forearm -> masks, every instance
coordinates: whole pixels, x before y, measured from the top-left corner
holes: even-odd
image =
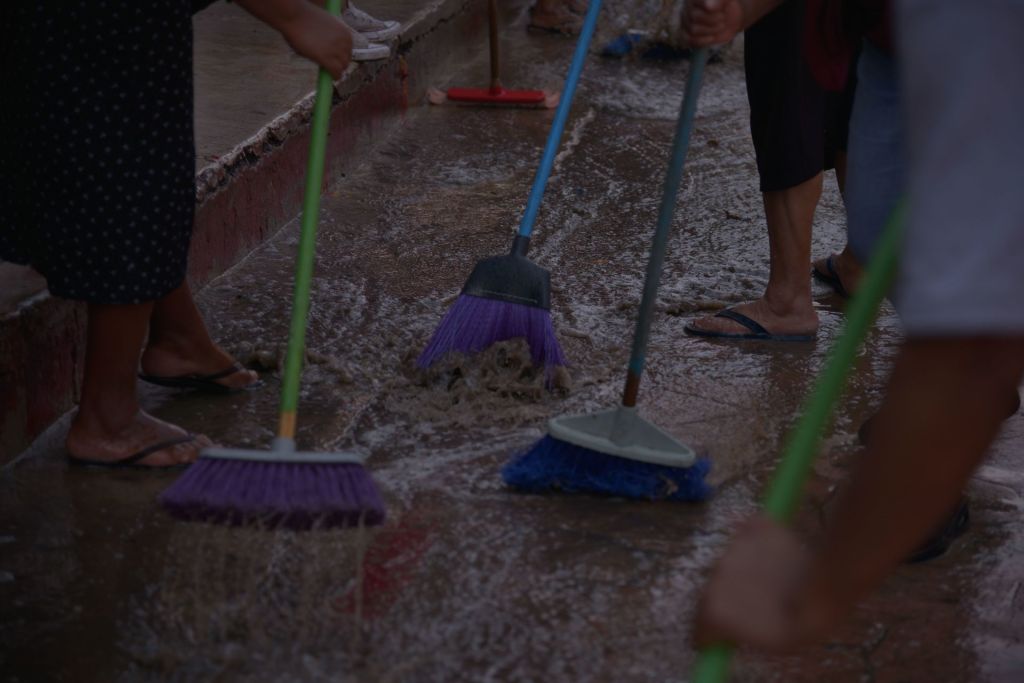
[[[787,0],[739,0],[742,9],[743,19],[743,30],[747,29],[769,13],[784,3]]]
[[[682,20],[682,34],[691,47],[705,47],[729,42],[739,33],[755,23],[766,14],[782,4],[785,0],[688,0],[684,5]]]
[[[804,601],[812,611],[823,604],[844,613],[898,565],[949,515],[975,467],[979,464],[1000,427],[1005,411],[1005,398],[1020,382],[1024,342],[1012,339],[953,339],[907,342],[893,372],[885,405],[879,414],[871,445],[863,456],[829,523],[824,544],[810,568]]]

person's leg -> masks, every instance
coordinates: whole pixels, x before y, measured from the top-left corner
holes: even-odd
[[[107,462],[119,460],[159,443],[188,436],[184,430],[150,416],[140,409],[136,392],[136,369],[154,304],[148,303],[133,305],[89,305],[87,347],[81,401],[66,441],[67,450],[72,456],[85,460]],[[197,437],[194,441],[159,450],[136,464],[150,466],[165,466],[193,461],[198,455],[198,450],[210,442],[204,437]]]
[[[838,279],[838,286],[832,285],[836,290],[851,294],[855,291],[863,275],[863,267],[853,251],[852,247],[847,243],[840,252],[814,261],[812,267],[816,276],[826,281],[833,279]],[[848,175],[848,153],[844,150],[836,150],[834,160],[834,166],[838,188],[845,201]]]
[[[235,365],[235,360],[214,343],[196,306],[187,282],[154,304],[149,322],[149,337],[141,361],[143,374],[161,377],[176,377],[190,375],[210,375],[221,372]],[[243,369],[216,380],[228,388],[243,388],[258,381],[258,375],[252,371]]]
[[[811,287],[807,274],[813,218],[822,187],[822,174],[825,158],[825,93],[810,71],[801,49],[805,10],[803,1],[781,5],[747,30],[745,36],[745,70],[753,139],[769,237],[771,262],[768,286],[760,299],[731,307],[734,312],[747,316],[775,335],[809,335],[817,331],[818,322],[811,298]],[[751,331],[728,317],[711,316],[690,321],[686,331],[698,334],[743,334]]]
[[[859,49],[851,61],[844,90],[837,92],[829,92],[826,96],[826,165],[835,169],[838,188],[845,202],[848,198],[849,141],[851,122],[859,78],[857,73],[859,58]],[[837,293],[848,295],[855,291],[863,274],[862,266],[848,243],[840,252],[815,260],[811,266],[814,277],[830,285]]]
[[[763,196],[768,230],[770,250],[770,270],[768,283],[762,298],[731,307],[731,309],[756,321],[772,334],[811,334],[817,330],[818,321],[811,299],[811,284],[806,274],[806,265],[810,259],[811,232],[815,210],[822,190],[822,177],[820,173],[809,180],[782,191],[765,192]],[[742,333],[750,331],[738,323],[726,318],[711,316],[692,321],[691,326],[702,331],[730,333]]]

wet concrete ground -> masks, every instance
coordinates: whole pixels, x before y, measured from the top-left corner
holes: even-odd
[[[167,519],[154,502],[174,474],[81,472],[64,466],[58,426],[0,480],[0,670],[6,680],[685,681],[694,655],[687,642],[692,606],[704,574],[736,517],[753,510],[795,414],[841,321],[841,302],[817,290],[822,327],[817,343],[791,346],[711,343],[682,336],[687,318],[758,295],[767,275],[767,247],[746,118],[740,50],[709,69],[667,264],[641,401],[645,416],[710,454],[718,495],[707,504],[639,503],[589,497],[523,496],[504,489],[497,472],[510,453],[541,437],[546,417],[613,405],[618,397],[670,136],[686,73],[686,64],[589,62],[539,221],[531,257],[554,274],[553,319],[571,363],[571,389],[549,394],[515,342],[421,376],[412,363],[477,258],[507,251],[553,112],[424,106],[411,111],[398,132],[325,197],[299,439],[308,449],[361,448],[388,502],[390,521],[383,527],[300,534],[182,524]],[[830,641],[791,658],[742,657],[735,681],[1015,681],[1024,669],[1024,520],[1024,417],[1013,418],[971,486],[973,527],[948,555],[928,565],[904,568]],[[157,414],[229,445],[260,446],[273,436],[279,376],[274,367],[287,330],[295,223],[202,293],[201,302],[214,334],[245,360],[267,366],[261,392],[225,398],[150,391],[146,400]],[[799,525],[812,534],[857,452],[855,428],[873,411],[899,332],[888,310],[863,351],[863,361],[826,442]],[[558,85],[570,57],[571,41],[509,30],[520,63],[506,78],[510,86]],[[815,254],[842,246],[842,206],[831,179],[816,222]],[[468,66],[452,82],[482,81],[483,63]]]

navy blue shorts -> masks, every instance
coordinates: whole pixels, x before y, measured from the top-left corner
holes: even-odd
[[[827,92],[814,78],[803,52],[803,38],[805,3],[801,0],[784,3],[745,32],[745,67],[751,126],[762,192],[778,191],[799,185],[823,171],[834,167],[836,154],[846,150],[848,127],[856,81],[853,69],[844,92]]]

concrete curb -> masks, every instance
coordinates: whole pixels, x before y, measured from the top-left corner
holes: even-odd
[[[312,93],[227,154],[199,170],[196,181],[197,212],[190,257],[189,281],[197,289],[229,268],[271,236],[300,211],[308,144],[308,130],[312,106]],[[336,85],[328,146],[325,186],[338,181],[357,158],[401,120],[410,103],[421,102],[432,79],[440,79],[456,61],[478,56],[484,48],[475,39],[484,35],[486,4],[483,0],[435,0],[426,4],[404,27],[391,59],[353,66]],[[49,296],[39,275],[10,264],[0,264],[8,277],[17,278],[24,296],[0,313],[0,466],[14,459],[33,439],[76,404],[84,354],[85,312],[82,305]]]

